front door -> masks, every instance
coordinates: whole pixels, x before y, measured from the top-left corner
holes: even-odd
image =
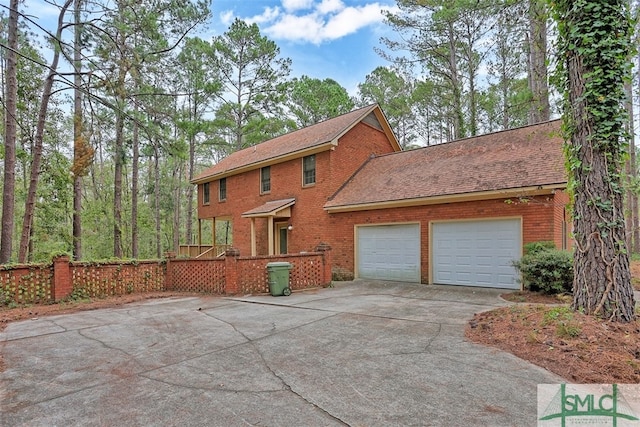
[[[275,254],[288,254],[288,223],[276,223]]]

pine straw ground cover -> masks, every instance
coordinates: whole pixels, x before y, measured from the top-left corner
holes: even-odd
[[[498,348],[553,372],[572,383],[640,383],[640,320],[627,324],[604,321],[570,310],[569,305],[571,298],[540,295],[528,292],[513,292],[502,296],[507,300],[519,303],[511,306],[476,314],[468,324],[465,331],[466,337],[473,342]],[[635,261],[631,265],[634,287],[640,291],[640,262]]]
[[[477,314],[469,323],[465,331],[467,338],[474,342],[495,347],[508,352],[557,374],[572,383],[640,383],[640,324],[638,320],[627,324],[607,322],[572,311],[567,305],[517,304],[512,306]]]

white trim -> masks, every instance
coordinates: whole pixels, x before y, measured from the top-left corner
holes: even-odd
[[[497,216],[495,217],[472,218],[437,220],[429,221],[428,230],[429,236],[428,243],[429,259],[428,280],[429,284],[434,284],[435,258],[436,255],[434,247],[434,225],[452,223],[472,223],[498,221],[518,220],[519,224],[519,237],[520,245],[519,245],[517,257],[520,258],[523,252],[524,226],[524,221],[523,216]],[[514,288],[505,288],[509,290]]]
[[[376,202],[336,206],[325,206],[324,209],[329,213],[352,212],[357,211],[419,206],[469,201],[488,200],[507,198],[527,197],[554,194],[556,190],[561,190],[566,188],[566,183],[561,183],[541,186],[535,186],[512,189],[496,190],[458,194],[433,196],[409,199],[392,200]]]

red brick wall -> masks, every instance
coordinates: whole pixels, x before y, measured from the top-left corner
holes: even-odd
[[[568,204],[570,200],[568,194],[562,191],[557,191],[554,196],[554,224],[559,225],[554,228],[554,241],[558,249],[572,249],[572,244],[571,232],[572,230],[572,219],[569,211]],[[563,240],[563,233],[564,235],[564,243]],[[564,228],[564,234],[563,231],[563,226]]]
[[[333,272],[342,279],[351,279],[354,274],[354,226],[361,224],[378,224],[413,222],[420,222],[421,244],[421,281],[428,284],[429,270],[429,221],[481,219],[508,217],[522,217],[523,244],[541,240],[554,240],[561,223],[558,223],[554,215],[556,211],[554,195],[535,197],[526,202],[517,199],[462,202],[427,206],[411,207],[331,214],[330,228],[334,237],[327,242],[333,247]]]
[[[233,246],[239,249],[243,255],[251,253],[250,237],[250,218],[241,218],[241,214],[270,201],[296,197],[296,203],[291,209],[291,218],[280,219],[293,225],[293,230],[288,233],[288,253],[311,252],[319,243],[328,241],[333,234],[330,229],[328,215],[322,208],[326,202],[353,173],[372,155],[392,152],[393,148],[383,132],[363,123],[359,123],[342,137],[335,149],[316,154],[316,184],[308,187],[302,187],[302,159],[300,158],[271,166],[271,193],[260,195],[260,169],[233,176],[227,177],[227,199],[223,202],[218,202],[218,182],[214,181],[211,185],[212,192],[210,205],[202,206],[202,195],[198,196],[199,204],[198,214],[200,218],[207,218],[227,216],[233,218]],[[257,255],[268,255],[267,221],[263,219],[256,219],[256,241]],[[200,184],[198,191],[203,190]]]

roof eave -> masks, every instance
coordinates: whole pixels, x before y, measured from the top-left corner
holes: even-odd
[[[337,144],[337,139],[335,139],[330,141],[321,143],[321,144],[310,147],[253,163],[248,164],[243,166],[218,173],[197,178],[190,181],[190,183],[195,185],[213,181],[216,180],[238,174],[283,162],[330,150],[334,148]]]
[[[454,194],[407,199],[355,204],[335,206],[325,206],[324,209],[329,213],[335,213],[382,209],[430,205],[470,201],[489,200],[516,197],[526,197],[553,194],[558,190],[566,189],[567,183],[563,183],[549,184],[534,186],[506,189]]]
[[[270,211],[264,212],[245,214],[247,213],[241,214],[241,218],[261,218],[282,216],[286,217],[290,217],[291,213],[290,208],[295,204],[295,200],[283,206],[281,206]]]
[[[347,127],[340,132],[334,139],[336,142],[358,124],[362,122],[364,118],[373,112],[378,120],[383,129],[383,131],[391,143],[395,152],[402,151],[402,150],[396,137],[379,105],[377,104],[372,104],[369,108],[363,111],[362,115]]]

